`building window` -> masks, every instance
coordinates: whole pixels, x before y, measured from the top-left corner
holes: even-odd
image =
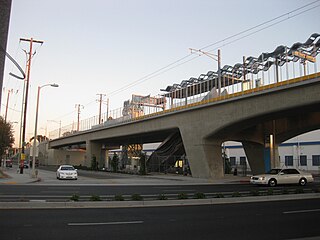
[[[300,166],[307,166],[307,156],[305,155],[300,155]]]
[[[285,166],[293,166],[293,156],[285,156]]]
[[[245,164],[246,166],[246,157],[240,157],[240,165],[244,166]]]
[[[320,166],[320,155],[312,155],[312,165],[315,166]]]
[[[236,164],[236,157],[230,157],[230,162],[231,166],[235,166]]]

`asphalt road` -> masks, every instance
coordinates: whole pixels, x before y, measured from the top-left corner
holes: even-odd
[[[252,191],[268,191],[269,187],[251,185],[247,183],[210,184],[195,184],[187,185],[186,183],[180,184],[179,181],[173,181],[163,180],[163,185],[159,185],[159,180],[153,182],[157,184],[152,184],[153,179],[146,179],[124,174],[110,174],[103,172],[81,171],[78,181],[70,180],[56,180],[54,170],[43,172],[41,176],[45,179],[39,183],[27,184],[0,184],[0,201],[24,201],[35,200],[58,201],[68,201],[72,195],[76,194],[80,196],[80,201],[85,200],[89,200],[91,196],[95,195],[100,196],[102,200],[113,200],[115,195],[122,195],[129,200],[132,194],[139,194],[143,196],[145,200],[157,198],[160,194],[164,194],[167,198],[176,199],[178,194],[183,193],[187,194],[191,197],[198,192],[204,193],[209,197],[220,193],[226,196],[230,196],[234,193],[238,192],[242,195],[251,194]],[[297,185],[285,186],[278,186],[271,189],[275,192],[291,191],[293,193],[298,189],[302,189],[306,192],[311,192],[315,189],[320,189],[320,182],[317,178],[314,183],[309,184],[305,187],[301,187]],[[125,184],[120,185],[116,184],[102,184],[101,178],[112,178],[111,181],[117,181],[117,179],[124,179]],[[142,185],[145,181],[146,185]],[[139,184],[134,183],[139,182]]]
[[[320,230],[319,226],[320,216],[319,199],[303,200],[272,202],[248,203],[178,207],[129,208],[107,209],[52,209],[46,210],[42,209],[14,210],[0,210],[0,233],[1,239],[9,240],[18,239],[24,240],[51,239],[73,239],[84,240],[107,239],[111,240],[146,239],[162,240],[181,239],[187,240],[202,239],[254,239],[264,240],[293,239],[320,238]]]

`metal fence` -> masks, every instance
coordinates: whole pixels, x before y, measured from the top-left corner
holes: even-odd
[[[99,116],[97,115],[62,127],[53,131],[49,132],[49,138],[54,139],[62,136],[66,136],[74,133],[78,131],[84,131],[92,128],[112,126],[128,122],[137,121],[155,116],[159,114],[166,114],[174,111],[178,111],[182,109],[212,102],[225,100],[243,95],[250,94],[268,89],[275,88],[285,85],[288,85],[320,76],[317,65],[319,61],[310,64],[307,60],[303,65],[299,62],[287,62],[282,66],[271,66],[267,72],[261,71],[256,74],[250,73],[246,74],[243,80],[239,84],[239,79],[232,84],[225,86],[221,85],[221,96],[212,95],[214,96],[208,99],[208,95],[213,90],[206,87],[206,81],[199,82],[190,87],[205,89],[201,94],[189,96],[183,99],[174,97],[174,95],[166,94],[167,98],[165,109],[150,107],[142,107],[141,113],[137,116],[123,115],[123,107],[106,112],[101,115],[102,123],[99,125]],[[222,76],[222,83],[229,81],[223,78],[230,78],[230,75],[226,76]],[[319,60],[319,55],[316,59]]]

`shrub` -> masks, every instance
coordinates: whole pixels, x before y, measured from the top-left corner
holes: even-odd
[[[273,195],[274,193],[273,189],[268,189],[267,191],[267,195]]]
[[[178,195],[178,199],[188,199],[188,195],[184,193],[179,193]]]
[[[119,195],[115,195],[114,200],[117,201],[124,201],[124,197],[120,194]]]
[[[73,194],[70,198],[70,200],[75,201],[79,201],[79,197],[80,199],[79,195],[75,194]]]
[[[224,195],[221,193],[217,193],[215,196],[215,198],[224,198]]]
[[[96,195],[92,195],[90,198],[90,201],[101,201],[101,200],[100,196]]]
[[[241,193],[239,192],[234,192],[232,195],[232,197],[241,197]]]
[[[314,188],[311,190],[315,193],[320,193],[320,188]]]
[[[250,192],[251,195],[254,196],[259,196],[260,194],[260,192],[258,190],[252,189]]]
[[[201,192],[198,192],[194,194],[194,198],[199,199],[205,199],[206,198],[205,194]]]
[[[158,197],[158,200],[167,200],[168,199],[164,194],[160,194]]]
[[[131,197],[132,200],[135,201],[139,201],[143,200],[143,197],[141,195],[137,194],[133,194]]]
[[[301,194],[304,193],[304,190],[301,188],[299,188],[295,190],[296,195],[297,194]]]

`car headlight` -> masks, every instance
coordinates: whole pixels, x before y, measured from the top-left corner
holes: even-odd
[[[267,178],[264,177],[259,177],[259,180],[263,181]]]

